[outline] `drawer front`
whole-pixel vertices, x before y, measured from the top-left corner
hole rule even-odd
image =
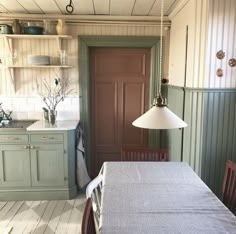
[[[14,134],[2,134],[4,135],[0,135],[0,143],[17,143],[28,142],[28,135],[26,134],[18,134],[20,135]]]
[[[31,142],[63,142],[64,138],[63,139],[63,134],[34,134],[36,135],[31,135],[30,140],[31,138]]]

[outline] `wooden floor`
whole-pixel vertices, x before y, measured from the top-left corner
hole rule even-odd
[[[0,234],[27,233],[45,233],[49,234],[56,233],[69,233],[71,234],[76,233],[80,233],[82,216],[86,198],[84,194],[79,194],[76,199],[72,200],[39,201],[18,201],[0,202]]]

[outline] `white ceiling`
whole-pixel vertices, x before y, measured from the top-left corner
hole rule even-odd
[[[71,0],[74,7],[73,15],[100,15],[123,16],[160,16],[160,12],[161,0]],[[69,4],[70,0],[0,0],[0,15],[3,14],[44,14],[48,15],[53,14],[67,14],[65,8]],[[164,15],[168,15],[179,0],[164,0]]]

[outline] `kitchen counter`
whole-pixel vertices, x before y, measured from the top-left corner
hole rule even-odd
[[[27,131],[46,131],[51,130],[56,131],[56,130],[60,131],[67,130],[71,130],[76,129],[79,122],[78,120],[67,120],[59,121],[61,120],[57,121],[56,121],[55,125],[52,126],[52,125],[45,121],[38,121],[26,128]]]

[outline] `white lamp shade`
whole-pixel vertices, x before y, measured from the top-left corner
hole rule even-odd
[[[162,107],[154,106],[153,107],[141,116],[135,120],[132,124],[133,125],[137,127],[149,129],[166,129],[183,128],[187,126],[187,124],[183,121],[166,107],[167,106]]]

